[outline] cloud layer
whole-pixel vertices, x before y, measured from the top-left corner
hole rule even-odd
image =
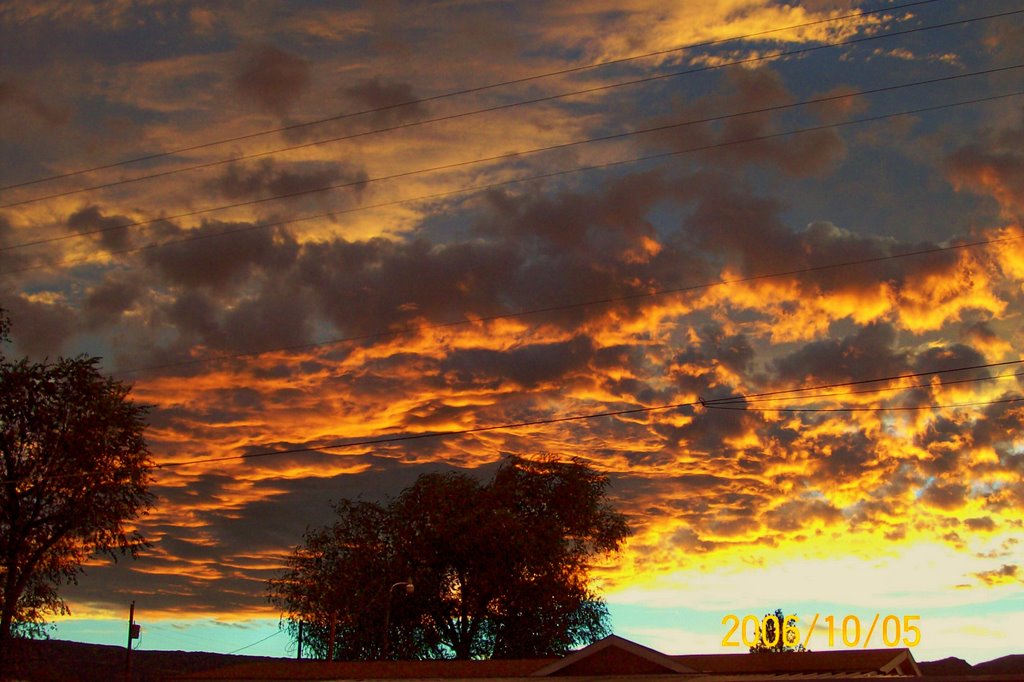
[[[501,7],[476,7],[452,21],[415,7],[294,10],[270,3],[260,16],[173,11],[134,21],[131,7],[73,11],[14,3],[2,17],[5,36],[27,25],[39,36],[69,31],[78,38],[48,57],[29,49],[14,66],[29,76],[0,84],[0,97],[26,118],[1,134],[4,185],[187,146],[181,155],[92,172],[88,183],[115,183],[145,171],[161,177],[0,209],[0,303],[13,318],[14,353],[38,357],[93,352],[153,410],[149,438],[157,462],[158,505],[141,526],[155,547],[137,563],[91,566],[72,601],[102,610],[140,593],[163,614],[266,615],[264,586],[307,525],[326,523],[332,498],[394,494],[423,472],[455,467],[487,475],[504,454],[580,456],[612,477],[611,496],[636,529],[627,551],[595,570],[606,590],[624,593],[670,575],[840,551],[858,559],[878,547],[935,546],[966,556],[1000,545],[988,568],[964,570],[950,590],[1017,591],[1024,495],[1019,365],[927,374],[1020,359],[1024,233],[1020,226],[1024,133],[1017,99],[834,128],[851,116],[881,116],[901,108],[887,97],[839,100],[824,108],[778,108],[794,101],[1006,64],[1005,46],[992,24],[905,38],[898,54],[848,48],[551,99],[516,108],[508,104],[840,38],[899,29],[909,19],[895,11],[692,51],[480,91],[478,85],[704,40],[816,21],[855,10],[859,3],[819,2],[785,10],[774,2],[723,1],[697,9],[645,2],[541,4],[533,21]],[[763,112],[494,162],[409,173],[564,142],[752,110]],[[61,99],[25,86],[75,61],[95,64],[99,75]],[[159,35],[182,40],[135,55],[90,47],[99,30],[127,40]],[[238,161],[284,144],[345,136],[415,122],[429,115],[454,119]],[[76,188],[77,175],[44,186],[7,188],[3,204]],[[1012,71],[964,86],[989,94],[1020,85]],[[948,92],[935,88],[904,93],[918,108],[949,104]],[[407,442],[353,445],[353,441],[440,431],[469,432]],[[329,117],[330,123],[253,138],[249,132]],[[481,427],[626,411],[610,416],[482,431]],[[202,464],[188,461],[327,446],[340,447]],[[465,94],[402,107],[392,105],[452,90]],[[23,133],[51,130],[39,147],[25,145]],[[237,161],[179,174],[176,167]],[[656,162],[627,160],[685,150]],[[953,18],[929,8],[929,22]]]

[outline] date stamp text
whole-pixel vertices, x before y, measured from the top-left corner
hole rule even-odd
[[[828,647],[867,648],[871,646],[882,647],[914,647],[921,643],[920,615],[873,614],[869,622],[867,617],[862,621],[858,615],[848,615],[840,617],[815,613],[806,628],[795,614],[780,619],[774,613],[760,618],[753,615],[726,614],[721,622],[728,629],[722,640],[722,647],[759,647],[771,649],[800,646],[810,650],[812,638],[818,647],[827,642]]]

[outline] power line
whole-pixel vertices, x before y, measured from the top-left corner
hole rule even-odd
[[[685,402],[531,420],[494,425],[411,434],[365,438],[316,446],[271,450],[174,462],[154,463],[154,469],[165,469],[191,465],[263,458],[291,454],[299,454],[374,445],[390,444],[417,440],[448,437],[555,424],[699,406],[718,409],[745,409],[730,407],[731,403],[744,400],[746,396],[737,395],[706,401],[702,399]],[[873,383],[877,383],[1011,365],[1024,363],[1024,359],[921,372],[790,389],[751,394],[750,398],[804,391],[823,390]],[[1024,400],[1024,397],[974,403],[965,406],[977,406]],[[883,410],[889,408],[862,408],[866,410]],[[766,411],[783,411],[768,408]],[[808,411],[825,411],[809,409]]]
[[[546,78],[575,73],[664,55],[761,37],[790,30],[794,30],[933,3],[940,0],[918,0],[897,5],[893,5],[814,21],[680,46],[617,59],[607,60],[464,89],[357,111],[299,123],[141,156],[112,163],[76,170],[0,187],[1,191],[67,178],[106,169],[163,158],[211,147],[309,127],[374,113],[379,113],[440,100],[534,81]]]
[[[866,406],[823,408],[754,407],[752,408],[710,404],[705,407],[709,409],[749,412],[821,413],[878,412],[917,411],[943,409],[952,409],[968,407],[977,407],[1011,403],[1024,402],[1024,397],[1009,398],[967,403],[948,404],[944,405],[936,404],[909,406]]]
[[[912,385],[865,389],[854,391],[794,396],[764,397],[758,398],[746,397],[741,400],[730,399],[705,401],[705,405],[709,407],[716,407],[733,403],[744,404],[785,400],[819,400],[823,398],[834,398],[858,395],[908,391],[918,388],[931,388],[928,384],[917,383]],[[977,377],[955,380],[945,380],[941,383],[943,388],[952,385],[958,385],[1011,378],[1016,378],[1024,376],[1024,372],[1014,372],[1014,373],[983,377]]]
[[[650,407],[632,408],[579,415],[532,420],[462,429],[369,438],[326,445],[267,451],[176,462],[157,463],[153,467],[158,469],[205,463],[209,463],[242,459],[254,459],[289,454],[297,454],[361,446],[387,444],[434,438],[438,438],[536,426],[542,426],[577,421],[650,412],[697,405],[696,401]]]
[[[807,267],[781,272],[767,273],[698,284],[565,304],[432,324],[417,325],[366,334],[341,337],[313,343],[298,344],[255,351],[242,352],[151,366],[121,370],[112,374],[120,375],[198,365],[216,361],[255,357],[273,352],[307,350],[331,345],[399,336],[409,334],[550,313],[691,292],[722,286],[746,283],[781,277],[800,275],[912,257],[967,249],[1022,240],[1024,235],[1019,235],[918,250],[902,253]]]
[[[803,268],[783,272],[769,273],[681,287],[619,296],[481,317],[470,320],[460,320],[427,325],[419,325],[381,332],[337,338],[319,342],[229,354],[159,365],[121,370],[114,374],[125,374],[196,365],[221,360],[253,357],[272,352],[301,350],[348,342],[390,337],[405,334],[519,317],[629,301],[699,290],[717,286],[744,283],[765,279],[805,274],[839,268],[873,263],[896,259],[1015,241],[1022,237],[1017,236],[984,240],[910,252]],[[222,235],[222,233],[146,246],[127,251],[136,251]],[[490,186],[503,185],[526,180],[520,179],[501,183],[494,183]],[[283,224],[311,219],[307,217],[279,223]],[[272,225],[260,225],[237,230],[243,231]],[[469,190],[464,189],[443,193],[448,195]],[[738,142],[733,141],[714,146],[724,146]],[[1014,93],[997,97],[1012,96],[1022,93]],[[853,122],[829,125],[847,125]],[[768,138],[790,133],[780,133]],[[625,163],[620,161],[610,165]],[[681,152],[670,152],[669,155]]]
[[[627,86],[650,83],[660,80],[773,60],[789,56],[796,56],[819,50],[852,45],[864,42],[895,37],[983,20],[1003,17],[1024,12],[1024,10],[1012,11],[871,36],[867,36],[726,62],[577,90],[415,121],[308,142],[286,146],[275,149],[181,167],[40,196],[0,205],[0,209],[20,206],[96,190],[120,186],[151,179],[166,177],[194,170],[205,169],[232,163],[275,155],[282,153],[440,122],[449,121],[471,116],[600,92]],[[941,79],[921,82],[939,82]]]
[[[902,392],[931,386],[919,383],[908,386],[899,386],[867,389],[840,393],[805,395],[787,395],[816,389],[789,389],[750,395],[699,401],[705,408],[736,411],[797,413],[802,412],[855,412],[914,411],[984,406],[1024,401],[1024,397],[1018,397],[954,404],[930,404],[910,406],[863,406],[820,408],[750,407],[752,403],[786,400],[817,400],[863,394],[874,394],[888,392]],[[956,385],[1024,376],[1024,371],[994,376],[969,378],[942,382],[942,386]],[[947,372],[961,372],[1020,364],[1024,361],[1016,360],[955,368]],[[940,372],[927,371],[904,375],[901,379],[914,379],[932,376]],[[851,386],[877,383],[885,380],[861,380],[842,384]],[[829,390],[837,386],[823,387]]]
[[[779,396],[788,394],[813,390],[826,390],[834,388],[878,383],[893,380],[894,376],[878,379],[867,379],[807,388],[801,388],[767,391],[767,392],[703,401],[706,406],[738,402],[746,402],[761,398]],[[910,379],[949,373],[987,369],[1024,363],[1024,360],[1013,360],[994,363],[987,363],[967,366],[944,370],[925,371],[900,375],[896,379]],[[799,398],[803,396],[790,396]]]
[[[330,212],[314,217],[327,217],[401,203],[453,195],[594,170],[605,169],[738,145],[877,121],[1004,99],[1021,95],[1024,90],[866,117],[721,142],[559,171],[434,194],[419,198]],[[365,186],[366,184],[462,167],[598,141],[602,141],[692,124],[688,122],[631,132],[499,155],[482,159],[457,162],[343,183],[195,210],[168,216],[137,221],[21,243],[0,248],[0,253],[46,244],[149,225],[154,223],[204,215],[218,211],[252,206],[274,201],[342,189]],[[821,99],[835,99],[854,95],[839,95]],[[960,76],[950,76],[932,80],[950,80]],[[314,218],[307,217],[284,222],[297,222]],[[1022,68],[1018,65],[1001,69]]]
[[[281,634],[284,631],[279,629],[272,634],[265,637],[253,643],[228,652],[224,655],[232,655],[250,648],[253,647]]]
[[[199,464],[270,457],[289,454],[300,454],[361,446],[387,444],[520,428],[660,411],[685,407],[746,411],[738,404],[800,392],[828,390],[845,387],[896,381],[1013,365],[1024,364],[1024,360],[1013,360],[928,371],[786,389],[781,389],[753,394],[742,394],[707,400],[699,398],[695,401],[550,418],[462,429],[349,440],[325,445],[273,450],[251,453],[168,462],[152,463],[152,469],[167,469]],[[896,408],[874,407],[852,408],[799,408],[793,409],[777,408],[755,408],[748,411],[767,412],[826,412],[885,411]],[[955,407],[981,406],[1024,401],[1023,397],[949,405],[918,406],[906,409],[943,409]],[[1018,376],[1018,374],[982,377],[943,382],[945,384],[978,382]],[[94,475],[87,472],[47,475],[49,479],[75,478]],[[914,390],[922,385],[903,387],[884,387],[863,392],[881,392]],[[796,399],[821,396],[791,396]]]

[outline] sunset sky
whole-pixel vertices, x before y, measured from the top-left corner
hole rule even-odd
[[[617,634],[670,653],[723,653],[724,618],[784,609],[801,618],[920,616],[919,661],[957,655],[973,663],[1024,650],[1024,389],[1024,27],[1023,1],[631,0],[248,2],[6,0],[0,11],[0,300],[13,322],[12,357],[90,354],[148,405],[157,503],[139,527],[154,545],[136,561],[96,562],[66,595],[73,613],[55,631],[62,638],[123,645],[129,602],[143,626],[141,648],[295,655],[265,589],[307,527],[329,523],[332,499],[394,495],[424,472],[458,469],[488,477],[506,454],[579,456],[611,478],[610,497],[635,529],[623,553],[593,569]],[[830,648],[820,621],[809,648]]]

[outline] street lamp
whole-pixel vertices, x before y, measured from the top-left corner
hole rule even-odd
[[[387,660],[388,654],[388,645],[390,621],[391,600],[395,589],[404,585],[406,595],[412,595],[414,591],[414,586],[411,577],[406,581],[396,582],[389,588],[385,616],[385,624],[382,651],[382,658]]]

